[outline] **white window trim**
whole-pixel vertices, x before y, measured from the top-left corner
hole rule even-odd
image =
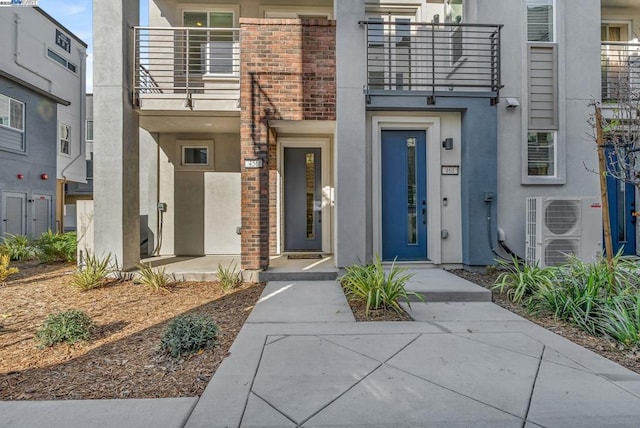
[[[633,20],[617,19],[601,19],[601,25],[607,25],[626,26],[627,30],[628,40],[623,40],[620,42],[629,42],[633,40],[633,34],[634,36],[633,27]]]
[[[177,171],[214,171],[215,160],[214,159],[214,140],[176,140],[176,158],[175,167]],[[184,148],[207,148],[208,151],[207,156],[207,164],[183,164]]]
[[[57,140],[58,144],[58,153],[59,155],[71,158],[72,154],[72,137],[71,139],[72,128],[71,126],[63,122],[59,122],[58,129],[58,136]],[[69,131],[68,140],[64,140],[69,142],[68,143],[69,153],[64,153],[61,149],[61,144],[62,140],[61,129],[64,125],[65,126],[69,128]]]
[[[560,131],[554,130],[526,129],[524,136],[524,142],[522,150],[522,184],[527,185],[561,185],[566,184],[565,159],[565,141],[562,139],[563,135]],[[550,133],[554,133],[554,176],[534,176],[528,175],[528,134],[533,132]]]
[[[0,128],[1,127],[17,132],[24,134],[25,130],[25,103],[16,99],[1,93],[0,92],[0,97],[3,97],[7,99],[9,103],[9,125],[0,124]],[[11,101],[18,103],[22,106],[22,129],[15,128],[11,126]]]
[[[427,145],[427,203],[439,204],[441,196],[441,143],[440,118],[435,116],[417,117],[385,116],[373,116],[371,132],[372,146],[372,196],[373,254],[382,254],[382,187],[381,154],[382,130],[425,130]],[[427,243],[427,252],[430,262],[441,265],[442,259],[442,243],[440,237],[442,224],[441,211],[435,204],[433,209],[427,209],[427,236],[431,236]]]
[[[525,0],[525,12],[524,14],[525,26],[524,26],[526,34],[525,39],[528,43],[542,43],[549,44],[558,43],[558,28],[557,24],[558,22],[557,15],[558,17],[557,0],[552,0],[552,10],[553,20],[552,25],[553,27],[552,40],[547,42],[545,41],[528,41],[528,0]]]

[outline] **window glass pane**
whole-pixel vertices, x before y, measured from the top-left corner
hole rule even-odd
[[[183,147],[183,165],[208,165],[208,149],[205,147]]]
[[[207,27],[207,12],[184,12],[183,19],[183,25],[186,27]]]
[[[216,28],[233,28],[234,24],[233,19],[233,12],[211,12],[209,15],[209,27]]]
[[[306,238],[311,240],[315,239],[315,214],[314,205],[315,189],[316,185],[315,180],[316,173],[315,172],[315,157],[314,153],[306,153],[306,178],[305,182],[306,186]]]
[[[61,123],[60,128],[60,153],[69,155],[71,154],[70,149],[70,126]]]
[[[528,41],[541,42],[553,42],[553,0],[527,0],[527,15],[528,37]]]
[[[10,126],[15,129],[22,131],[24,130],[23,117],[23,104],[17,101],[11,100],[10,105]]]
[[[86,125],[86,140],[89,141],[93,141],[93,121],[91,120],[87,120]]]
[[[528,135],[528,176],[555,176],[555,156],[554,133],[544,132],[530,132]]]
[[[67,67],[67,60],[53,51],[49,49],[47,51],[48,56],[52,59],[60,64],[65,67]]]
[[[0,125],[9,126],[9,116],[10,118],[9,110],[10,112],[9,103],[10,99],[7,97],[0,95]]]
[[[67,68],[71,71],[75,73],[77,70],[77,69],[76,65],[72,64],[73,63],[68,63],[67,66]]]
[[[416,137],[409,137],[406,142],[407,146],[407,225],[407,243],[410,245],[414,245],[418,244],[417,237],[417,170],[416,141]]]

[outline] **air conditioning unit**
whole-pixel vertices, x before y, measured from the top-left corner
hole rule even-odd
[[[601,199],[596,197],[536,197],[526,199],[526,262],[531,265],[537,264],[542,267],[562,265],[570,254],[583,261],[590,262],[595,260],[602,255],[602,243],[603,239]]]

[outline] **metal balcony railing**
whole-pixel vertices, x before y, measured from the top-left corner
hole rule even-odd
[[[381,91],[417,91],[430,93],[429,102],[434,103],[436,95],[459,96],[461,91],[487,95],[497,102],[499,91],[501,87],[500,42],[501,25],[471,24],[439,24],[411,22],[407,19],[386,20],[381,18],[361,22],[367,28],[367,81],[369,93]]]
[[[164,27],[133,27],[134,45],[133,89],[135,102],[139,100],[141,96],[163,94],[169,97],[173,94],[183,94],[188,100],[192,94],[210,95],[212,99],[220,95],[221,91],[228,87],[222,81],[239,81],[240,57],[239,28]]]
[[[623,100],[638,99],[640,96],[640,44],[636,43],[614,42],[603,42],[601,46],[602,92],[601,96],[603,102],[613,103]]]

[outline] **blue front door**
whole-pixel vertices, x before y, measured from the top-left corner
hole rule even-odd
[[[426,151],[426,131],[403,131],[382,131],[382,260],[427,260],[427,226]]]
[[[635,189],[634,185],[622,182],[612,177],[607,177],[607,187],[609,203],[612,241],[614,255],[621,251],[623,255],[636,255],[636,239],[635,218],[633,214],[635,211]]]

